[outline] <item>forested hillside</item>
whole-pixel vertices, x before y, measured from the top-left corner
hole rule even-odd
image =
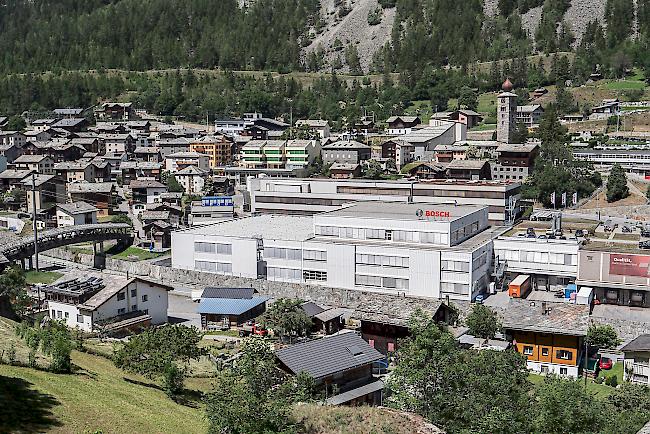
[[[650,0],[593,0],[606,7],[595,10],[582,8],[584,27],[577,36],[569,15],[582,0],[371,0],[273,0],[256,1],[218,0],[0,0],[0,72],[30,72],[111,68],[142,70],[188,67],[246,70],[309,71],[348,71],[354,73],[420,71],[426,66],[465,66],[476,62],[523,57],[537,51],[548,53],[571,50],[597,50],[598,62],[591,62],[590,68],[595,68],[597,63],[610,70],[614,60],[637,64],[646,61],[650,23]],[[360,43],[366,33],[377,38],[370,43]],[[529,21],[532,12],[539,17],[533,25]],[[339,24],[348,26],[341,34],[335,27]],[[373,27],[382,27],[385,31],[373,33]],[[360,26],[358,19],[367,19],[366,26]]]
[[[295,70],[300,68],[301,45],[309,43],[304,32],[317,23],[319,0],[266,0],[252,3],[245,11],[234,0],[0,0],[0,72],[31,72],[58,69],[120,68],[138,70],[190,66],[241,69],[274,69]]]

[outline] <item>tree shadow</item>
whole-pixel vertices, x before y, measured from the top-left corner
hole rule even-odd
[[[52,414],[51,409],[61,403],[51,395],[44,394],[33,388],[33,384],[21,378],[0,376],[0,432],[43,432],[53,427],[63,425]]]
[[[124,380],[129,383],[158,390],[161,391],[163,390],[162,387],[154,383],[145,382],[138,380],[132,379],[127,377],[123,377]]]

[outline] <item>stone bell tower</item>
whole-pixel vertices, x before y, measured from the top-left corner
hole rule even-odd
[[[501,143],[512,143],[516,127],[517,95],[512,92],[513,88],[513,85],[509,79],[506,79],[502,86],[503,92],[497,96],[497,141]]]

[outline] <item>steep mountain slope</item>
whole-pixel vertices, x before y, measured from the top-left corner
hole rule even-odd
[[[351,8],[350,12],[340,19],[338,13],[340,9],[336,5],[339,0],[321,0],[321,18],[326,24],[324,29],[304,50],[304,54],[323,48],[326,62],[329,66],[339,56],[343,58],[343,50],[335,48],[335,41],[341,41],[343,48],[351,44],[356,46],[359,53],[359,58],[362,68],[367,71],[376,50],[390,40],[390,34],[394,21],[396,8],[381,9],[377,0],[350,0],[348,3]],[[368,24],[368,15],[376,10],[381,10],[381,20],[379,24],[373,25]],[[345,64],[343,70],[348,71]]]
[[[321,20],[325,24],[322,30],[315,35],[311,43],[303,49],[303,57],[320,48],[324,49],[325,70],[340,56],[343,64],[343,70],[347,71],[343,51],[337,40],[344,46],[351,44],[356,46],[363,69],[367,71],[373,56],[379,48],[391,40],[391,33],[396,15],[396,7],[383,9],[380,23],[375,26],[368,24],[368,15],[378,7],[378,0],[321,0]],[[605,7],[608,0],[571,0],[571,4],[564,17],[575,37],[575,45],[579,44],[588,22],[596,20],[605,25]],[[542,16],[542,7],[538,6],[522,14],[521,19],[523,29],[533,41]],[[483,12],[486,17],[494,17],[499,13],[498,0],[483,0]],[[340,18],[339,9],[348,8],[350,13]]]

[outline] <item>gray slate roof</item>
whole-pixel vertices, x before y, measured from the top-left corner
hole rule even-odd
[[[83,201],[77,201],[79,202],[66,203],[62,204],[58,204],[57,207],[66,213],[70,215],[74,215],[87,213],[92,212],[96,212],[97,208]]]
[[[381,360],[385,357],[366,342],[357,334],[353,332],[347,332],[294,345],[277,351],[276,355],[285,366],[294,373],[306,372],[316,379],[322,378],[340,372],[366,365]]]
[[[510,299],[507,307],[500,313],[503,319],[502,324],[504,329],[509,329],[519,331],[526,331],[559,334],[573,336],[586,336],[588,327],[589,313],[589,307],[584,305],[577,305],[565,303],[557,303],[547,302],[546,306],[551,309],[547,314],[543,312],[543,302],[531,302],[524,300]]]
[[[214,287],[206,287],[202,293],[201,298],[216,298],[239,299],[249,299],[253,297],[255,290],[252,288],[236,288]]]
[[[650,351],[650,334],[644,334],[637,337],[621,348],[622,352],[643,351]]]

